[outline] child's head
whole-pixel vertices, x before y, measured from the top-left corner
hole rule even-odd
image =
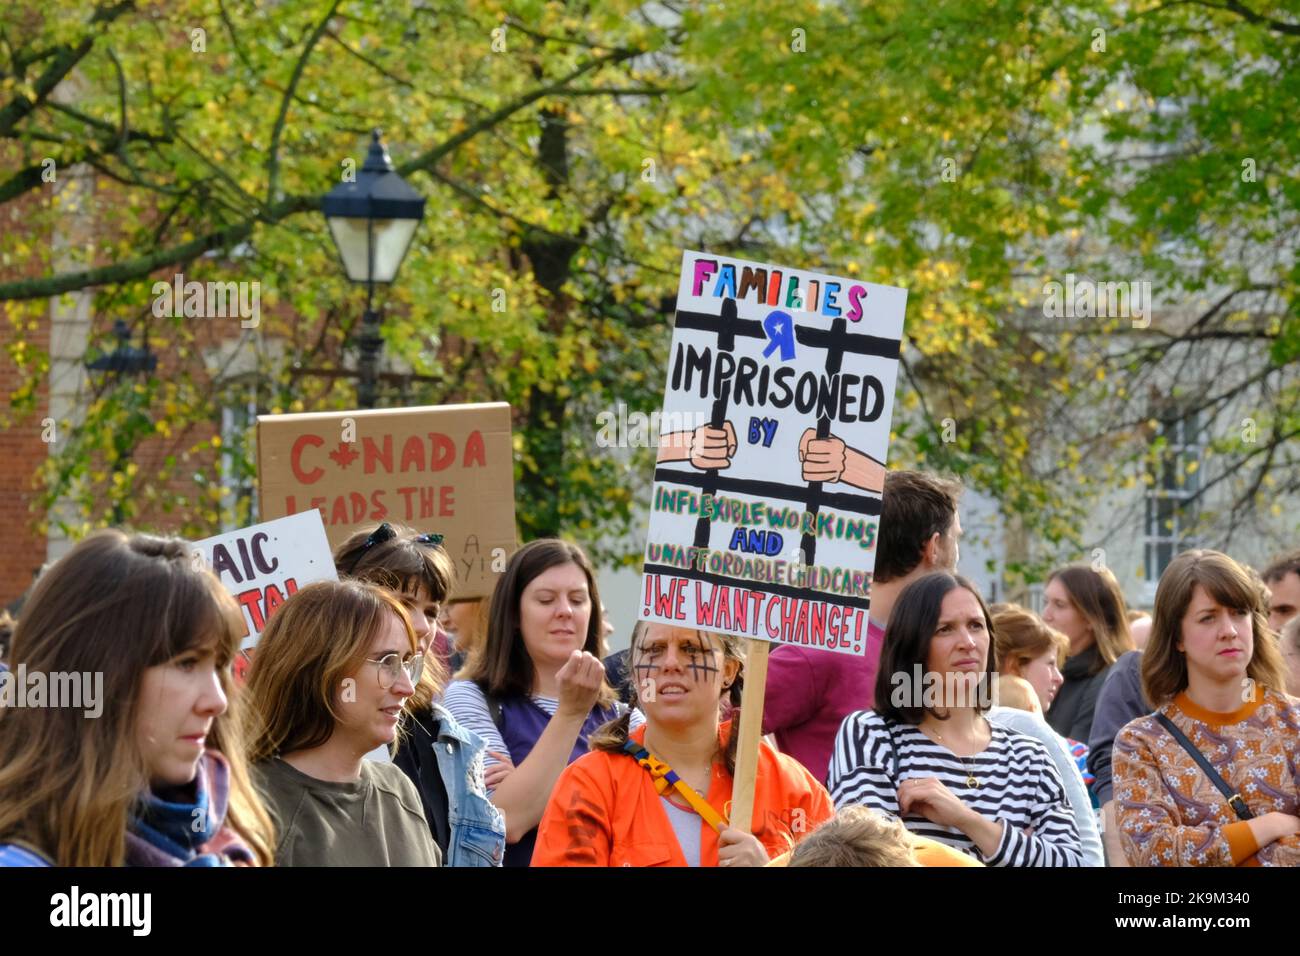
[[[855,805],[841,808],[836,815],[803,838],[793,849],[788,863],[789,867],[912,867],[920,865],[915,858],[910,834],[900,821],[888,818],[865,807]]]
[[[1042,713],[1039,697],[1033,686],[1023,677],[1005,674],[999,674],[996,684],[997,701],[999,705],[1038,714]]]

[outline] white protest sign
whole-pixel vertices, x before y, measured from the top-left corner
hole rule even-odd
[[[241,649],[255,646],[271,614],[286,599],[304,585],[321,580],[338,580],[320,512],[312,510],[204,539],[193,545],[243,609],[246,630]]]
[[[645,558],[641,618],[748,638],[861,654],[865,643],[870,588],[907,291],[853,279],[687,251],[684,255],[666,388]]]

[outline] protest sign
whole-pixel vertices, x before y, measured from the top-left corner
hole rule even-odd
[[[240,649],[254,647],[274,610],[300,588],[315,581],[338,579],[318,511],[309,511],[203,539],[193,545],[204,561],[241,605],[245,622],[245,634]]]
[[[385,520],[440,535],[456,569],[455,598],[487,597],[515,547],[515,525],[510,405],[501,403],[262,416],[258,418],[259,501],[262,515],[270,517],[318,508],[332,548],[356,530],[372,531]]]
[[[643,575],[641,619],[747,638],[746,676],[739,723],[730,825],[751,831],[768,650],[773,642],[861,655],[865,645],[870,589],[906,297],[905,290],[835,276],[687,251],[683,257],[674,333],[670,349]]]
[[[835,276],[687,251],[684,255],[668,372],[644,566],[641,618],[755,639],[851,653],[862,653],[906,296],[905,290]]]

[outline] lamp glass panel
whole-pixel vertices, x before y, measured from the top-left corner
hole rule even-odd
[[[363,218],[332,217],[327,219],[333,238],[338,249],[348,278],[356,282],[363,282],[367,280],[369,271],[367,241],[367,220]]]
[[[374,281],[385,283],[394,281],[396,274],[419,223],[419,219],[391,219],[374,221],[375,252]]]

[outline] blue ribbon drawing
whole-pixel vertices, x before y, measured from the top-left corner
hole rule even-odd
[[[769,339],[769,343],[764,350],[762,354],[764,358],[769,357],[775,349],[780,348],[780,360],[785,363],[795,358],[795,348],[793,322],[791,316],[783,311],[777,310],[770,313],[763,321],[763,328]]]

